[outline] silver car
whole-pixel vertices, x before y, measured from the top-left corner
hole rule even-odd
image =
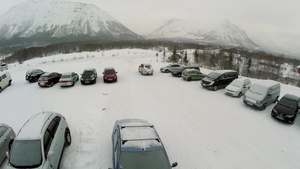
[[[59,81],[59,85],[62,87],[67,86],[74,86],[74,85],[79,79],[79,77],[77,73],[73,72],[65,72],[67,73],[63,73]]]
[[[6,157],[6,152],[8,152],[12,143],[15,138],[15,133],[11,127],[3,123],[0,123],[0,165],[2,164]]]
[[[67,123],[65,117],[60,114],[54,112],[46,111],[33,115],[22,127],[18,133],[11,147],[11,151],[8,155],[8,161],[6,167],[8,169],[18,168],[22,168],[49,169],[55,169],[59,168],[59,164],[62,154],[64,147],[71,144],[71,136],[69,128]]]
[[[148,74],[153,75],[154,70],[153,69],[152,65],[149,63],[145,63],[141,64],[138,68],[138,71],[143,75]]]

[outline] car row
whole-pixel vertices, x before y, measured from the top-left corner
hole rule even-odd
[[[221,70],[213,71],[206,75],[202,74],[196,67],[190,68],[186,66],[174,67],[170,72],[174,76],[179,77],[178,72],[180,72],[183,79],[188,81],[195,80],[202,80],[201,83],[202,87],[214,90],[215,91],[222,88],[225,88],[225,94],[230,96],[237,97],[243,97],[243,102],[244,104],[258,109],[262,111],[266,109],[267,106],[273,103],[277,103],[272,110],[271,116],[277,119],[288,123],[293,124],[297,116],[300,112],[300,97],[294,95],[288,94],[284,95],[279,101],[280,92],[281,88],[280,83],[275,81],[269,80],[262,80],[256,83],[252,83],[248,78],[238,77],[238,73],[233,70]],[[167,66],[162,68],[161,67],[161,72],[166,73],[165,68],[172,68],[172,66],[177,64],[171,64]]]
[[[58,113],[50,111],[43,111],[30,117],[21,128],[16,136],[11,127],[1,123],[0,126],[0,136],[1,140],[5,140],[3,144],[0,144],[0,156],[1,164],[7,156],[6,169],[25,168],[35,168],[48,169],[59,168],[60,161],[65,147],[71,145],[72,140],[69,127],[65,117]],[[114,169],[141,169],[139,168],[152,169],[156,168],[163,169],[170,169],[177,166],[177,162],[170,164],[170,162],[165,148],[153,124],[141,119],[122,119],[116,121],[113,129],[111,138],[112,142],[112,163]]]

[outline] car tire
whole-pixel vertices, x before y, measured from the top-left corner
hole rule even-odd
[[[12,80],[10,80],[8,84],[8,86],[11,86]]]
[[[279,97],[277,96],[275,100],[274,99],[273,103],[277,103],[275,102],[277,101]]]
[[[214,91],[217,91],[218,90],[218,86],[216,84],[213,88]]]
[[[188,77],[187,80],[188,81],[190,82],[191,81],[191,77]]]
[[[238,97],[239,99],[242,95],[241,91],[238,95]]]
[[[0,94],[2,92],[2,88],[0,86]]]
[[[260,110],[262,111],[266,109],[266,105],[265,104],[261,106]]]
[[[51,88],[54,84],[53,80],[50,84],[50,86]]]
[[[74,86],[74,82],[72,82],[71,86]]]
[[[165,73],[169,73],[169,70],[167,69],[166,68]]]
[[[72,140],[70,130],[67,128],[65,132],[65,146],[67,146],[71,145]]]
[[[181,77],[181,74],[180,73],[176,76]]]

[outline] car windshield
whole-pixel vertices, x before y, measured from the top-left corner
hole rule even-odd
[[[267,88],[263,86],[260,86],[255,84],[251,86],[249,90],[250,92],[255,93],[259,95],[266,95],[267,93]]]
[[[94,73],[92,70],[90,71],[85,71],[84,70],[83,75],[93,75]]]
[[[15,140],[13,143],[12,148],[10,154],[9,162],[12,166],[20,168],[34,168],[40,166],[42,162],[41,145],[41,141],[39,140]]]
[[[62,75],[61,78],[70,78],[72,76],[70,75]]]
[[[170,166],[169,161],[163,149],[156,149],[158,150],[150,151],[133,152],[127,151],[122,151],[120,161],[120,168],[125,169],[170,169]]]
[[[221,75],[218,73],[214,72],[210,72],[207,76],[212,79],[215,79],[219,77]]]
[[[241,88],[243,86],[243,82],[238,80],[234,80],[230,85],[235,86]]]
[[[115,72],[115,70],[113,69],[106,69],[104,72],[104,74],[114,74]]]
[[[48,79],[48,76],[41,76],[40,79],[43,80]]]
[[[293,109],[296,109],[297,107],[297,102],[295,100],[291,100],[286,98],[282,98],[279,102],[280,105]]]

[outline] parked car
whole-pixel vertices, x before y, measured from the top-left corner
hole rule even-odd
[[[1,65],[0,63],[0,71],[7,70],[8,70],[8,68],[7,64],[0,61]]]
[[[271,112],[272,117],[283,121],[288,123],[293,124],[297,116],[300,112],[300,97],[294,95],[288,94],[286,94],[280,99],[274,107]]]
[[[195,69],[200,71],[200,68],[197,66],[183,66],[179,67],[176,67],[171,70],[170,71],[173,76],[177,77],[181,77],[182,76],[182,72],[186,69]]]
[[[251,84],[251,81],[247,78],[240,78],[233,80],[225,89],[225,94],[230,96],[239,97],[239,98],[246,93],[246,91],[250,88]]]
[[[231,70],[216,70],[218,71],[213,71],[208,74],[207,76],[202,79],[201,84],[204,87],[209,89],[213,89],[215,91],[221,88],[225,88],[228,85],[234,80],[239,77],[237,71]]]
[[[180,67],[180,65],[178,64],[170,64],[164,67],[160,68],[160,71],[164,73],[169,73],[171,69],[175,68],[176,67]]]
[[[29,82],[37,82],[40,76],[45,73],[43,70],[39,69],[29,69],[26,73],[25,79]]]
[[[51,87],[57,83],[58,83],[60,78],[61,78],[62,74],[55,72],[46,72],[48,73],[44,73],[43,76],[42,74],[38,80],[38,85],[41,87]]]
[[[243,100],[244,103],[248,105],[259,109],[263,111],[266,107],[272,103],[275,103],[278,98],[279,98],[280,94],[281,86],[280,88],[280,83],[270,80],[262,80],[258,83],[255,83],[251,85],[250,89],[245,93]]]
[[[7,71],[3,71],[5,72],[0,72],[0,93],[7,87],[11,85],[12,81],[12,79],[10,73]]]
[[[10,126],[6,125],[8,124],[0,123],[0,167],[6,157],[6,152],[9,152],[10,148],[12,143],[15,138],[15,133],[13,129]]]
[[[106,67],[103,72],[103,81],[106,82],[117,82],[117,73],[119,72],[115,71],[116,70],[112,67]]]
[[[198,70],[194,69],[185,69],[182,73],[182,77],[183,79],[188,81],[195,80],[202,80],[206,75],[202,73]]]
[[[8,155],[7,169],[19,168],[23,168],[30,169],[28,168],[43,169],[55,169],[59,168],[59,163],[62,156],[63,150],[65,146],[69,146],[71,143],[71,136],[69,127],[65,117],[58,113],[46,111],[34,115],[23,125],[12,144],[10,153]]]
[[[73,72],[66,72],[65,74],[64,72],[59,80],[59,84],[61,87],[68,86],[74,86],[74,85],[79,79],[79,77],[77,73]]]
[[[124,119],[122,120],[117,120],[115,123],[112,134],[113,165],[113,169],[166,169],[170,169],[177,166],[177,161],[171,165],[164,146],[155,128],[152,124],[145,120],[137,119]]]
[[[152,65],[149,63],[145,63],[141,64],[138,68],[138,71],[143,75],[148,74],[153,75],[154,71]]]
[[[96,83],[97,77],[97,72],[95,68],[89,68],[85,69],[81,75],[80,81],[81,79],[81,84],[85,84]]]

